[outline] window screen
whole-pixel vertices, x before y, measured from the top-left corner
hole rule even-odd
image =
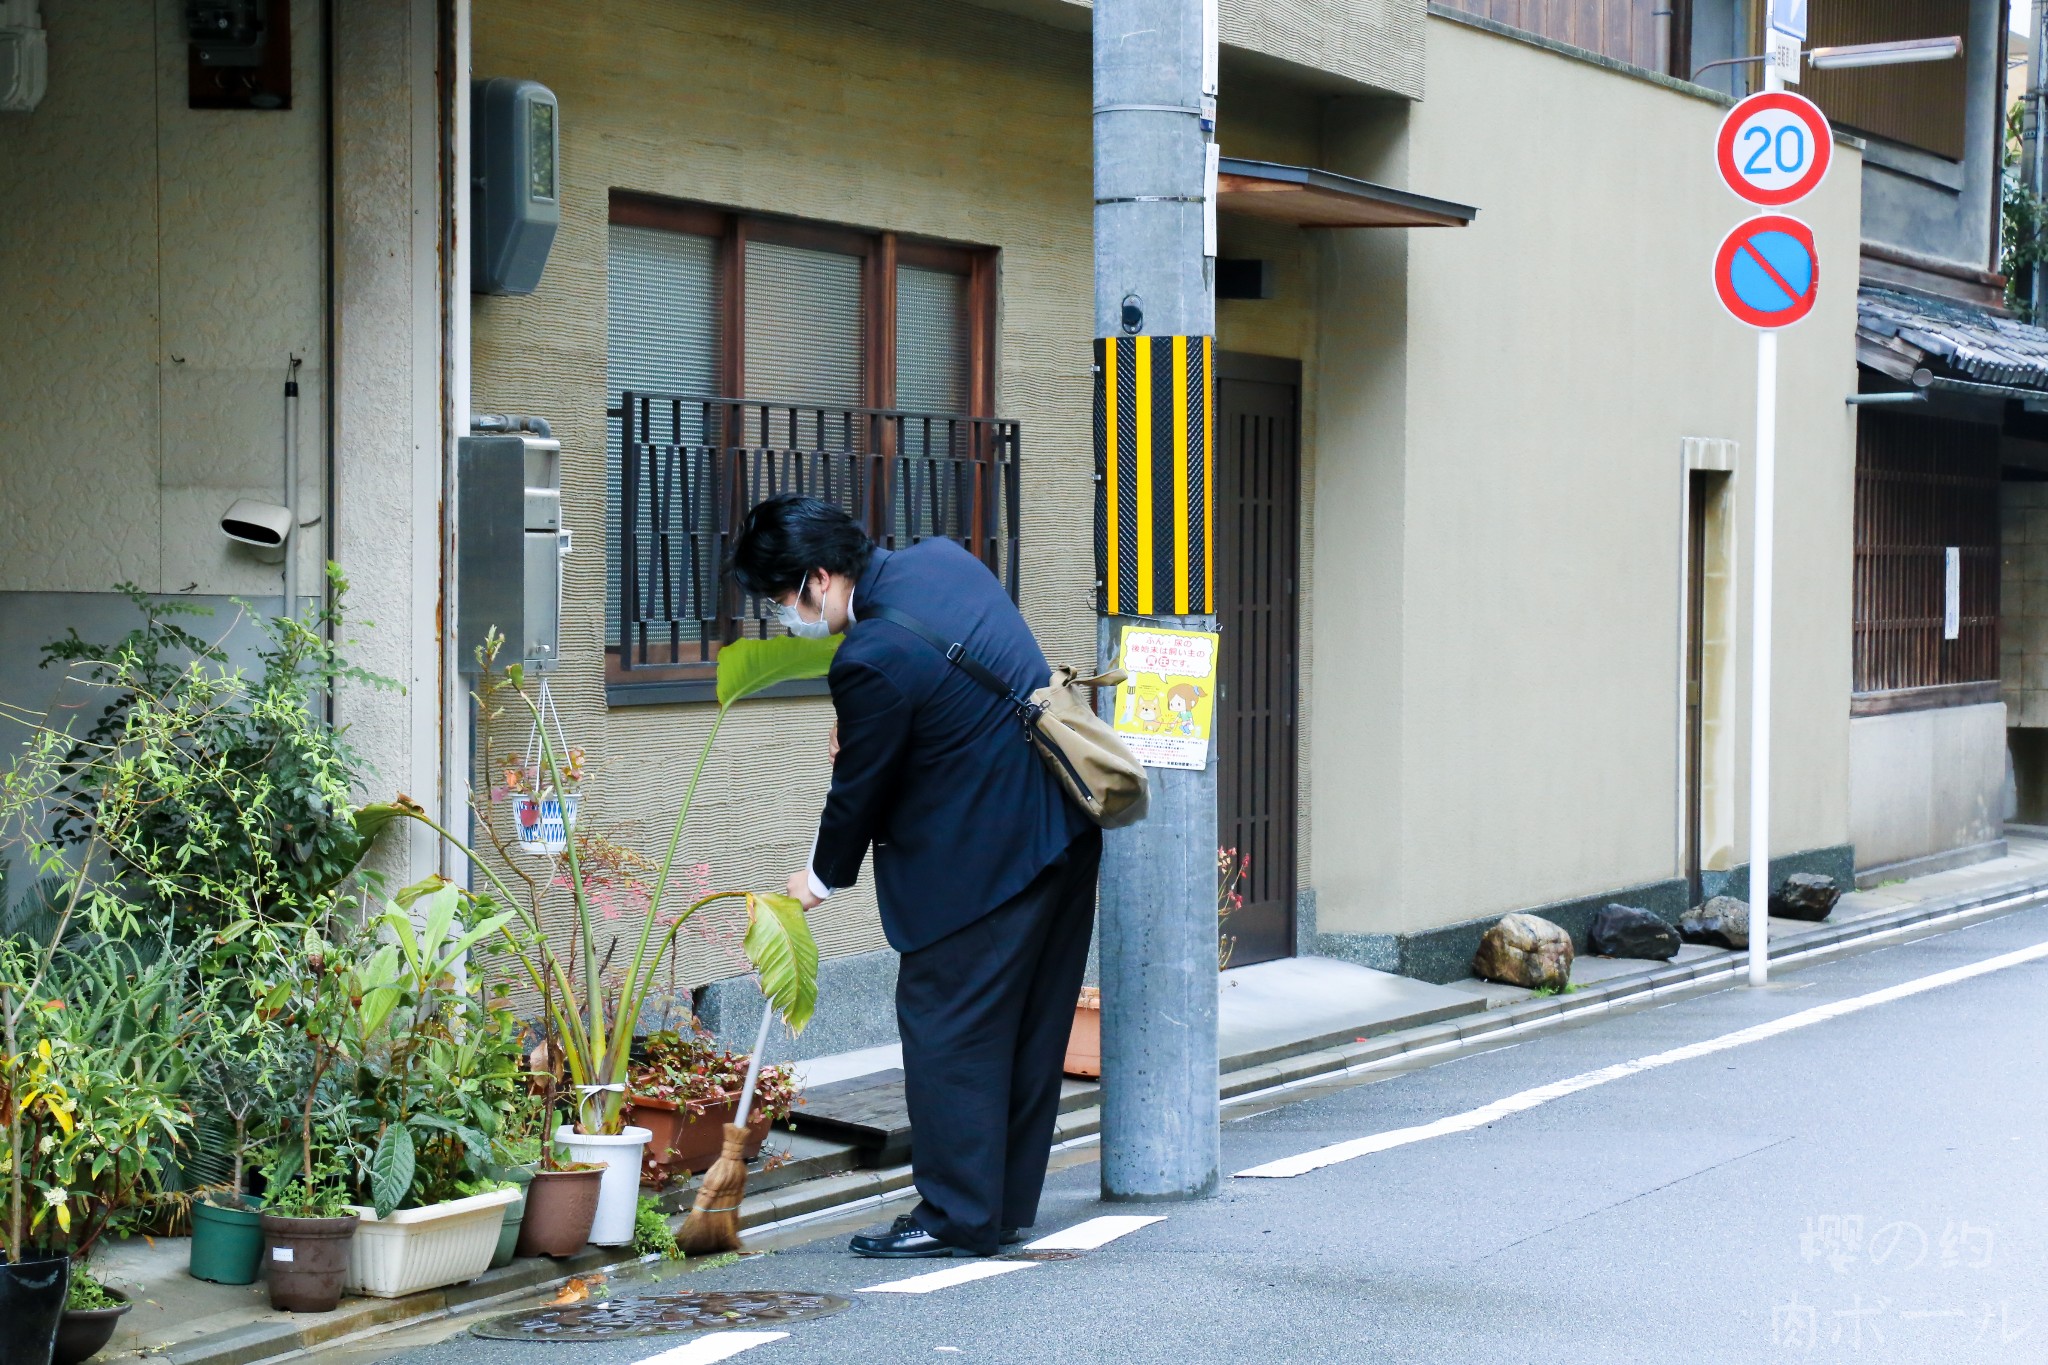
[[[898,266],[896,286],[896,408],[919,413],[962,413],[969,410],[969,280],[963,275],[916,267]]]
[[[859,256],[752,240],[746,245],[744,367],[745,396],[807,404],[859,407],[865,399],[863,261]]]
[[[720,329],[722,281],[717,265],[717,240],[704,236],[616,224],[609,226],[608,287],[608,408],[618,408],[623,392],[630,389],[674,394],[716,396],[720,388]],[[608,418],[608,492],[615,527],[621,505],[621,419]],[[607,539],[607,621],[619,618],[620,538],[616,533]],[[683,441],[702,440],[702,432],[687,411]]]

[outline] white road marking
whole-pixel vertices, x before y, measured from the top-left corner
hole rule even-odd
[[[866,1287],[862,1292],[900,1293],[921,1294],[1032,1267],[1040,1263],[1027,1261],[1005,1261],[978,1259],[936,1271]]]
[[[708,1365],[712,1362],[722,1361],[759,1346],[782,1340],[790,1335],[786,1332],[721,1330],[639,1361],[634,1365]]]
[[[1028,1251],[1063,1250],[1080,1251],[1093,1250],[1141,1228],[1164,1220],[1164,1216],[1110,1215],[1094,1218],[1029,1243],[1024,1249]]]
[[[2048,943],[2043,943],[1854,997],[1790,1014],[1784,1017],[1690,1045],[1624,1062],[1526,1090],[1480,1107],[1431,1122],[1341,1142],[1236,1172],[1238,1178],[1289,1178],[1349,1160],[1446,1135],[1470,1131],[1503,1118],[1594,1087],[1670,1065],[1703,1057],[2018,965],[2048,957]]]

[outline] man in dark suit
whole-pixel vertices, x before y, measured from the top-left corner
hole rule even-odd
[[[1049,682],[1049,663],[993,573],[953,541],[935,538],[895,552],[875,547],[843,511],[818,499],[786,493],[758,505],[745,517],[732,556],[733,573],[748,591],[774,600],[792,634],[845,636],[828,676],[837,718],[832,780],[809,866],[791,876],[788,891],[809,909],[854,882],[870,844],[883,928],[901,959],[896,997],[920,1204],[885,1233],[854,1237],[852,1251],[874,1257],[987,1255],[1035,1221],[1057,1111],[1062,1061],[1091,935],[1101,833],[1064,792],[1028,741],[1015,708],[954,664],[916,626],[964,650],[1024,696]]]

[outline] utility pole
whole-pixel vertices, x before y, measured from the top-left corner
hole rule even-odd
[[[1750,836],[1747,979],[1754,988],[1769,983],[1769,937],[1772,665],[1773,630],[1778,338],[1775,330],[1763,329],[1757,334],[1757,390],[1753,525],[1755,541],[1752,582],[1750,784]],[[1763,68],[1763,89],[1767,92],[1783,91],[1785,82],[1775,61],[1767,61]]]
[[[1215,630],[1209,509],[1212,396],[1216,26],[1214,0],[1095,0],[1093,20],[1097,513],[1103,652],[1118,652],[1127,625]],[[1106,1200],[1172,1200],[1214,1195],[1220,1168],[1217,1024],[1217,770],[1213,744],[1203,769],[1152,768],[1150,817],[1106,837],[1100,895],[1103,1080],[1101,1183]]]

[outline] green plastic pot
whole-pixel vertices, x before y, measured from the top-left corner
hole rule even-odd
[[[192,1205],[193,1227],[189,1271],[193,1278],[226,1285],[247,1285],[255,1282],[261,1262],[263,1242],[260,1220],[261,1199],[251,1196],[239,1207],[220,1205],[202,1199]]]
[[[525,1198],[523,1191],[519,1199],[504,1208],[504,1218],[496,1249],[490,1264],[491,1268],[499,1268],[509,1265],[514,1258],[515,1250],[523,1221]]]

